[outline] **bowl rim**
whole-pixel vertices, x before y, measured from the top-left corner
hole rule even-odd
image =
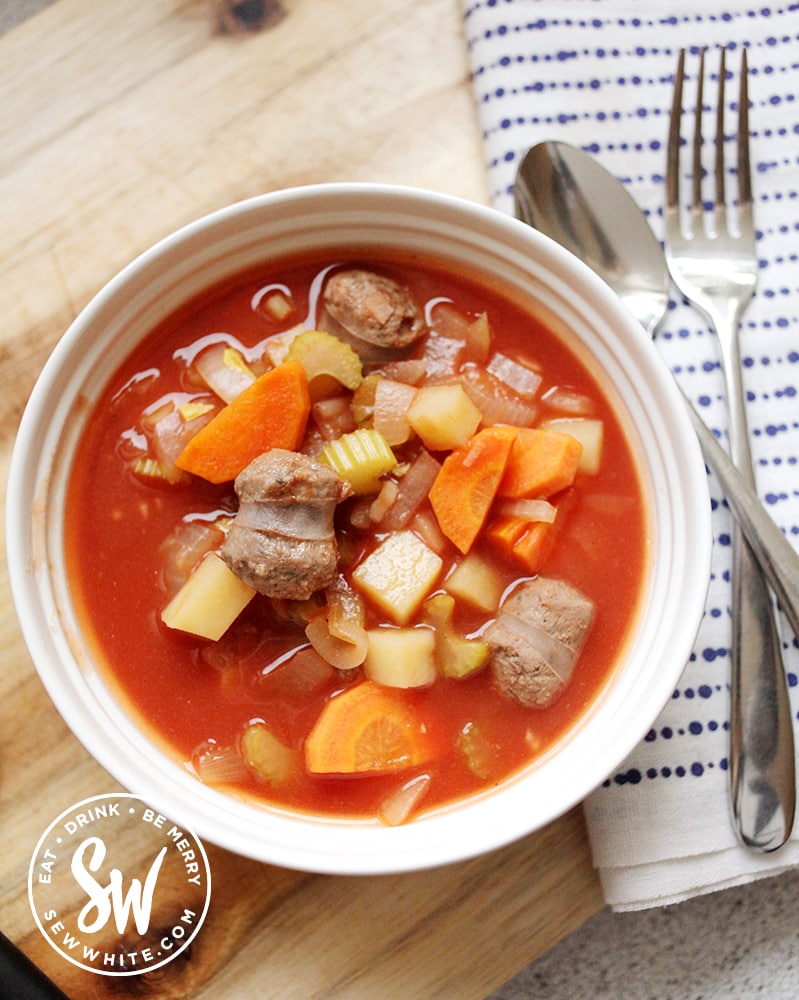
[[[466,859],[503,846],[557,818],[584,799],[634,749],[672,693],[690,655],[704,608],[710,572],[711,541],[709,492],[704,462],[675,382],[653,343],[608,287],[590,269],[549,238],[497,210],[442,193],[398,185],[333,182],[282,189],[228,205],[184,225],[137,256],[105,284],[75,318],[55,346],[34,387],[20,423],[9,470],[6,515],[7,556],[11,590],[22,632],[42,683],[65,721],[93,757],[120,783],[166,814],[180,817],[203,838],[242,855],[291,868],[331,874],[383,874],[427,868]],[[653,524],[663,503],[677,503],[665,528],[683,528],[682,546],[673,545],[669,573],[660,580],[659,596],[673,630],[659,671],[651,670],[646,693],[637,689],[630,671],[620,678],[613,691],[589,712],[575,737],[560,743],[556,757],[503,783],[501,799],[496,793],[477,795],[394,828],[260,808],[203,785],[158,749],[142,751],[134,726],[97,674],[87,674],[75,660],[51,593],[42,595],[41,580],[49,580],[51,533],[42,505],[42,490],[49,490],[54,456],[39,446],[49,440],[45,402],[64,389],[64,370],[99,316],[156,268],[212,234],[223,242],[234,239],[242,224],[276,214],[341,217],[345,205],[347,221],[379,211],[400,225],[417,226],[434,215],[439,226],[468,242],[474,232],[533,272],[549,274],[559,295],[568,294],[577,280],[581,309],[620,330],[628,363],[644,372],[647,401],[669,417],[668,432],[649,442],[660,454],[659,478],[650,485]],[[651,647],[664,623],[650,624],[635,641]],[[548,803],[530,817],[528,797],[531,791]],[[589,752],[595,741],[613,745],[613,754]],[[670,497],[665,468],[680,469]],[[665,604],[666,591],[680,583],[673,607]],[[626,728],[611,741],[608,730],[622,722]],[[480,831],[479,839],[464,831],[464,825]],[[639,403],[638,417],[653,420]],[[564,790],[563,773],[571,775],[568,791]],[[278,838],[265,844],[266,832]]]

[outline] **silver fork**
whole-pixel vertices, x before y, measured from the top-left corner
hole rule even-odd
[[[679,188],[679,155],[685,52],[680,53],[674,88],[667,153],[665,224],[666,257],[675,285],[717,331],[728,399],[730,453],[741,473],[755,486],[744,400],[738,332],[741,316],[754,293],[758,266],[753,216],[749,151],[747,53],[742,51],[737,134],[737,169],[738,191],[735,230],[730,226],[725,192],[724,127],[726,56],[722,48],[719,62],[714,175],[715,198],[712,211],[704,211],[702,196],[702,118],[705,51],[700,52],[692,159],[692,196],[689,220],[682,219]],[[730,775],[733,820],[741,843],[754,850],[771,851],[780,847],[790,835],[795,811],[795,765],[791,714],[772,597],[751,551],[736,523],[732,527],[732,595]]]

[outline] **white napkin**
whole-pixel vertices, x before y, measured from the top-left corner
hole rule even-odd
[[[762,6],[728,0],[561,0],[464,0],[465,25],[494,207],[513,214],[512,186],[517,165],[527,148],[539,140],[560,139],[588,150],[628,187],[661,239],[665,142],[678,50],[689,46],[687,103],[692,105],[699,46],[708,46],[705,101],[715,103],[717,46],[729,45],[727,69],[736,78],[728,88],[728,101],[736,96],[740,46],[747,45],[750,71],[750,127],[761,272],[757,294],[744,317],[741,335],[751,440],[759,492],[774,520],[795,544],[799,542],[799,84],[799,11],[795,4]],[[693,653],[675,693],[643,742],[584,804],[593,853],[608,904],[619,910],[666,904],[782,871],[799,864],[799,828],[785,848],[763,857],[739,847],[729,819],[728,777],[730,516],[717,483],[711,475],[714,542],[713,570],[705,616]],[[717,342],[704,321],[682,301],[675,301],[659,338],[660,352],[708,423],[724,440],[727,416]],[[781,621],[794,718],[799,707],[799,648],[785,621]]]

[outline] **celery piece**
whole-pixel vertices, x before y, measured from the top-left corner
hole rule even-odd
[[[401,688],[417,687],[430,685],[437,679],[437,673],[434,654],[435,638],[433,630],[416,628],[368,629],[367,634],[368,643],[364,671],[370,679],[382,685]]]
[[[215,408],[213,404],[209,402],[200,400],[192,400],[178,405],[178,411],[183,421],[188,423],[213,411]]]
[[[160,482],[172,485],[189,481],[191,476],[175,466],[168,468],[156,459],[149,456],[141,456],[132,461],[131,470],[136,476],[152,483]]]
[[[326,444],[317,458],[329,466],[351,485],[355,493],[361,495],[377,492],[380,487],[380,477],[395,467],[397,463],[393,452],[381,434],[370,428],[360,428]]]
[[[440,668],[444,676],[456,679],[465,679],[480,670],[485,664],[488,658],[490,650],[488,644],[478,639],[472,639],[452,634],[445,634],[438,637],[437,648]]]
[[[398,625],[405,625],[433,587],[443,565],[442,559],[411,531],[403,530],[391,534],[356,567],[352,574],[353,581],[359,590],[390,616]]]
[[[211,552],[203,559],[174,596],[162,613],[162,621],[170,628],[215,641],[221,637],[254,596],[255,591],[236,576],[216,553]]]
[[[481,640],[468,638],[457,634],[452,621],[455,605],[454,598],[449,594],[436,594],[426,600],[423,607],[424,620],[434,626],[436,639],[435,649],[439,668],[443,676],[458,679],[464,679],[482,668],[487,660],[490,650],[487,644]]]
[[[362,380],[362,365],[357,353],[347,344],[327,332],[316,330],[302,332],[291,341],[287,357],[299,360],[306,372],[311,398],[314,402],[335,390],[339,384],[350,390],[356,389]]]
[[[451,630],[455,604],[455,599],[449,594],[439,593],[432,596],[425,601],[423,606],[424,620],[430,623],[435,628],[442,631]]]
[[[230,370],[238,372],[254,379],[254,374],[249,367],[239,351],[229,346],[224,346],[222,355],[223,365]]]
[[[290,777],[297,763],[295,753],[276,738],[263,723],[255,722],[247,726],[241,738],[241,748],[244,761],[248,768],[254,772],[258,778],[271,784],[282,784]]]

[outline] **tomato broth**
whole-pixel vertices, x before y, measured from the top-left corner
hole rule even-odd
[[[550,750],[587,711],[610,679],[640,600],[647,560],[647,507],[629,443],[596,373],[541,321],[497,291],[428,260],[370,253],[368,257],[352,253],[278,262],[213,289],[161,323],[118,370],[91,414],[78,448],[68,488],[65,531],[67,568],[77,614],[109,679],[145,729],[195,774],[203,757],[237,748],[247,725],[262,721],[297,760],[289,779],[272,784],[245,767],[223,777],[222,786],[271,804],[308,813],[372,818],[392,789],[422,772],[431,778],[421,806],[426,810],[493,787]],[[490,668],[461,679],[442,677],[427,686],[402,690],[402,697],[422,721],[432,749],[424,764],[408,771],[320,777],[304,768],[301,748],[330,697],[362,680],[361,672],[331,669],[310,648],[303,629],[281,603],[257,595],[217,643],[167,628],[160,617],[175,585],[165,580],[168,543],[186,524],[206,525],[236,514],[237,500],[232,483],[213,484],[193,475],[172,484],[138,474],[136,464],[148,447],[148,418],[168,404],[202,401],[211,395],[192,370],[193,359],[209,344],[223,342],[235,348],[249,365],[264,367],[264,344],[299,323],[314,328],[320,284],[329,267],[341,262],[372,268],[406,285],[421,305],[445,298],[467,319],[488,314],[493,348],[528,362],[542,379],[535,395],[536,420],[557,415],[559,399],[579,400],[603,426],[601,464],[595,474],[578,474],[568,515],[544,568],[547,576],[563,578],[594,601],[596,618],[571,680],[559,698],[547,709],[528,708],[499,693]],[[340,550],[370,552],[382,538],[379,522],[368,532],[349,524],[345,512],[363,499],[342,502],[335,516]],[[531,574],[478,536],[475,548],[493,568],[505,591]],[[459,601],[455,618],[462,635],[478,636],[492,614]],[[278,318],[264,309],[264,301],[276,287],[290,310]],[[458,552],[447,542],[438,593]],[[366,612],[371,627],[385,624],[374,606]]]

